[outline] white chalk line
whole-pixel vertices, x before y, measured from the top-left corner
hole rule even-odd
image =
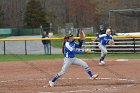
[[[96,78],[96,80],[113,80],[126,81],[135,81],[133,80],[124,79],[118,78]],[[83,79],[87,80],[90,79],[94,79],[92,78],[59,78],[63,80],[66,79],[72,80],[77,79],[75,80]]]
[[[48,80],[46,78],[42,78],[40,79],[31,79],[17,80],[1,80],[0,83],[14,82],[21,81],[34,81],[34,80],[38,81],[42,81],[45,80],[43,81]],[[112,80],[125,81],[129,81],[134,82],[135,80],[124,79],[118,78],[96,78],[96,80]],[[94,78],[59,78],[62,80],[92,80]]]

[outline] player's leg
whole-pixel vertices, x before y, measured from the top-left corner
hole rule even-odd
[[[101,51],[100,63],[98,64],[105,64],[104,60],[106,55],[107,55],[108,51],[107,51],[106,47],[100,44],[99,45],[98,44],[99,48]]]
[[[76,58],[74,58],[73,64],[79,65],[85,68],[86,71],[89,75],[91,77],[94,79],[98,77],[98,74],[93,74],[89,67],[87,63],[80,59]]]
[[[44,53],[47,54],[46,44],[44,44]]]
[[[50,86],[54,86],[55,81],[66,72],[66,71],[72,63],[71,60],[71,58],[64,58],[64,63],[60,72],[50,81],[49,82]]]
[[[50,43],[48,43],[47,45],[46,43],[47,53],[48,54],[50,54]]]

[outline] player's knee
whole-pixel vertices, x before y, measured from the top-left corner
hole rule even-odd
[[[107,53],[108,55],[108,51],[104,51],[105,56]]]
[[[83,66],[84,68],[88,67],[87,63],[84,62]]]
[[[60,76],[61,76],[66,72],[62,71],[57,74]]]

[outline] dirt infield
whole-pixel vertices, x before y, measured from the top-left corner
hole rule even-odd
[[[72,65],[66,73],[56,82],[56,86],[54,87],[48,87],[48,82],[53,76],[59,72],[61,68],[63,63],[63,62],[62,58],[58,60],[47,60],[16,62],[1,62],[0,65],[0,93],[139,93],[140,87],[140,59],[111,59],[106,59],[106,65],[102,66],[98,66],[98,62],[96,59],[92,60],[82,59],[87,62],[92,71],[99,74],[100,75],[98,79],[96,80],[92,80],[87,74],[82,67],[78,66]]]

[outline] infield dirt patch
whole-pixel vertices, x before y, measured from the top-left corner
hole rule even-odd
[[[106,65],[102,66],[98,66],[98,60],[94,59],[95,60],[83,59],[89,66],[94,73],[98,73],[100,77],[96,80],[94,80],[90,79],[84,68],[80,67],[81,66],[71,65],[71,66],[65,74],[56,82],[56,86],[54,87],[48,87],[48,81],[60,71],[63,64],[63,59],[58,59],[60,60],[45,60],[17,62],[1,62],[0,65],[0,93],[94,93],[124,93],[139,93],[140,85],[140,72],[139,74],[140,68],[140,59],[130,59],[126,60],[118,59],[106,59]]]

